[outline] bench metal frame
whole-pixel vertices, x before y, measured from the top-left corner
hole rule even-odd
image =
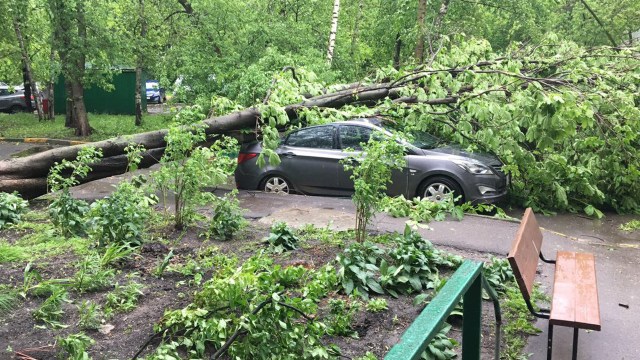
[[[404,333],[399,341],[385,356],[384,360],[415,360],[420,359],[422,353],[427,347],[432,339],[437,335],[446,319],[459,302],[463,298],[462,360],[479,360],[481,354],[482,288],[486,290],[493,302],[496,319],[496,337],[495,359],[499,360],[501,325],[501,315],[499,302],[497,294],[482,275],[483,262],[466,260],[450,278],[436,296],[414,321]]]

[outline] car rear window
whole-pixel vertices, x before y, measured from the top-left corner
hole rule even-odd
[[[321,127],[306,128],[290,134],[287,139],[286,145],[290,146],[312,148],[329,149],[333,149],[333,138],[334,130],[332,126],[319,126]]]

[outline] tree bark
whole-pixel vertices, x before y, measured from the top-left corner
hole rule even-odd
[[[337,33],[338,23],[340,8],[340,0],[334,0],[334,3],[332,15],[331,29],[330,30],[328,47],[327,54],[327,59],[329,64],[331,64],[334,56],[335,41]]]
[[[396,36],[393,59],[393,67],[397,70],[399,69],[401,64],[400,61],[402,42],[400,34],[401,33],[397,33]]]
[[[13,19],[14,28],[21,52],[22,60],[26,77],[28,84],[25,81],[25,102],[31,113],[33,110],[31,102],[31,97],[33,96],[39,120],[44,120],[41,101],[32,75],[31,64],[31,60],[23,37],[19,19],[15,16]],[[26,91],[28,86],[30,94]]]
[[[91,129],[89,125],[87,113],[84,101],[84,86],[80,81],[74,80],[71,83],[72,97],[73,107],[73,111],[75,122],[75,129],[76,127],[75,135],[85,137],[91,135]]]
[[[89,125],[87,112],[84,101],[84,87],[83,83],[84,79],[86,58],[84,47],[86,43],[87,35],[87,31],[85,15],[84,0],[81,0],[76,3],[75,14],[77,23],[78,37],[80,47],[75,60],[75,64],[76,68],[71,72],[73,74],[71,84],[75,124],[76,130],[75,135],[85,137],[91,135],[91,129]]]
[[[425,20],[427,4],[427,0],[418,0],[417,19],[417,23],[418,31],[416,44],[415,55],[416,61],[421,65],[424,61],[424,57],[425,35],[426,31],[425,24]]]
[[[66,107],[65,122],[65,127],[70,128],[75,128],[75,123],[76,123],[74,115],[74,109],[73,96],[70,79],[65,79],[64,83],[65,85],[65,96]]]
[[[355,56],[357,49],[357,44],[359,37],[359,28],[360,20],[362,16],[364,4],[363,5],[363,0],[358,0],[357,14],[356,15],[354,22],[354,26],[352,36],[351,46],[351,50],[350,52],[352,57]]]
[[[32,93],[31,86],[26,66],[25,65],[23,60],[22,63],[23,61],[22,67],[23,81],[23,92],[25,99],[25,104],[27,112],[32,113],[33,113],[34,110],[32,102],[27,100],[32,98]]]
[[[54,94],[55,76],[55,72],[52,68],[51,70],[47,87],[48,110],[47,119],[51,120],[55,120],[55,105]],[[52,45],[50,53],[50,65],[53,66],[55,59],[55,50]],[[52,43],[53,45],[53,38]]]
[[[448,11],[450,0],[442,0],[440,8],[438,13],[434,19],[432,33],[430,37],[429,46],[430,54],[434,55],[437,51],[434,46],[435,42],[439,41],[440,37],[442,33],[442,22]]]
[[[135,101],[135,126],[142,126],[142,97],[141,93],[142,83],[142,70],[144,63],[144,50],[141,44],[143,44],[146,37],[147,29],[144,6],[144,0],[139,0],[139,19],[141,27],[140,34],[140,40],[137,47],[138,52],[137,57],[137,63],[135,73],[136,80]]]

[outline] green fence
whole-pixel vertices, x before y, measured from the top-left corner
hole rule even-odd
[[[84,97],[86,110],[91,113],[110,114],[131,115],[135,115],[135,90],[136,86],[135,77],[135,72],[131,69],[123,69],[118,73],[114,74],[110,82],[113,88],[110,92],[96,85],[89,85],[85,86]],[[55,110],[56,114],[64,114],[66,111],[66,93],[64,83],[64,77],[61,75],[56,83],[54,88]],[[141,86],[141,90],[143,111],[146,110],[146,105],[145,75],[143,72],[143,78]]]
[[[497,294],[488,284],[482,275],[482,269],[483,263],[467,260],[462,264],[436,296],[404,333],[399,341],[385,357],[385,360],[413,360],[420,359],[421,355],[438,332],[449,315],[454,309],[461,299],[463,299],[462,360],[479,360],[481,355],[482,301],[482,289],[486,289],[493,301],[496,318],[496,340],[495,359],[499,358],[500,331],[501,317]]]

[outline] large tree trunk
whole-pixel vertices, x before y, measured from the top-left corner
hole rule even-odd
[[[424,63],[424,58],[425,34],[426,30],[425,25],[425,20],[427,4],[427,0],[418,0],[417,19],[417,24],[418,32],[416,41],[415,56],[416,61],[420,64]]]
[[[338,23],[340,8],[340,0],[334,0],[334,3],[332,17],[331,27],[328,46],[327,57],[329,64],[331,64],[333,59],[335,45],[335,41],[337,33]]]
[[[400,68],[401,64],[401,54],[402,42],[400,33],[396,33],[396,39],[394,48],[393,59],[393,67],[397,70]]]
[[[32,97],[32,91],[28,74],[27,69],[23,61],[22,71],[23,77],[23,92],[25,99],[25,103],[27,112],[32,113],[33,113],[34,110],[32,102],[30,100]]]
[[[65,127],[70,128],[75,128],[75,123],[76,123],[74,115],[74,110],[73,95],[71,86],[71,82],[67,79],[65,79],[65,101],[66,105],[65,122]]]
[[[138,44],[137,62],[135,72],[136,79],[135,102],[135,126],[142,126],[142,96],[141,92],[142,84],[142,70],[144,62],[144,49],[142,49],[142,45],[146,36],[147,30],[147,26],[144,7],[144,0],[139,0],[139,19],[141,27],[140,34],[140,40]]]
[[[19,19],[15,16],[13,19],[14,28],[21,52],[22,60],[24,68],[24,73],[26,77],[25,88],[25,102],[30,112],[34,111],[33,110],[31,102],[31,97],[33,96],[37,111],[39,120],[43,120],[44,119],[41,101],[32,75],[31,64],[31,60],[23,37]],[[26,92],[28,88],[30,91]]]
[[[352,36],[351,46],[351,50],[350,52],[352,57],[355,56],[357,49],[358,45],[357,44],[359,37],[359,28],[360,20],[362,16],[364,4],[363,5],[363,0],[358,0],[357,11],[356,18],[355,16],[354,22],[354,26]]]
[[[71,82],[72,97],[73,103],[73,111],[75,123],[75,129],[76,127],[75,135],[85,137],[91,135],[91,129],[89,125],[87,113],[84,101],[84,87],[80,81],[75,80]]]
[[[438,13],[434,19],[433,26],[432,35],[431,33],[429,44],[430,52],[432,56],[438,52],[439,45],[437,49],[434,44],[439,41],[442,33],[442,23],[448,11],[450,0],[442,0],[440,8]]]

